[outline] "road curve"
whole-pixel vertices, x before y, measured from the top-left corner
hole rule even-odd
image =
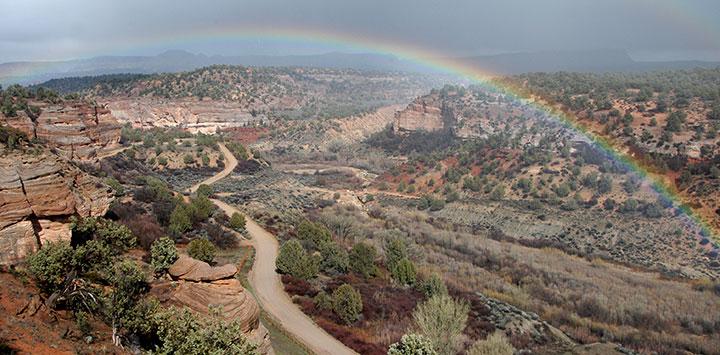
[[[357,354],[318,326],[294,304],[284,289],[280,276],[275,270],[275,261],[278,254],[279,244],[275,236],[265,230],[255,222],[246,216],[246,226],[256,252],[254,263],[249,275],[249,281],[262,308],[287,332],[316,354],[338,354]],[[229,175],[237,165],[237,160],[221,142],[218,147],[225,157],[225,168],[217,174],[191,187],[189,191],[194,192],[202,184],[210,185]],[[226,203],[216,199],[210,200],[227,214],[231,215],[236,212],[241,213],[238,209]]]
[[[223,170],[207,179],[200,182],[196,184],[189,188],[189,190],[191,193],[196,191],[201,184],[210,185],[217,182],[231,174],[234,169],[238,164],[237,160],[227,147],[222,143],[218,143],[219,148],[221,152],[225,158],[225,166]]]

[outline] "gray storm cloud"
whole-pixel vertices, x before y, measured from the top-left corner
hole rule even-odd
[[[75,0],[68,1],[0,0],[0,62],[17,60],[64,59],[103,54],[117,54],[116,46],[138,41],[149,34],[162,35],[219,27],[258,24],[283,27],[309,27],[373,37],[390,39],[432,49],[449,56],[544,50],[623,49],[649,57],[676,56],[694,59],[720,59],[720,30],[716,20],[720,15],[720,1],[696,0],[677,1],[621,0],[501,0],[492,1],[462,0],[428,1],[424,0],[380,1],[269,0],[259,1],[218,0],[212,1],[131,0],[119,1]],[[158,43],[140,48],[124,47],[122,54],[147,54],[169,49],[183,49],[211,54],[265,54],[271,47],[272,53],[287,54],[329,50],[309,44],[275,44],[267,46],[260,42],[244,41],[233,43],[208,41],[174,44]]]

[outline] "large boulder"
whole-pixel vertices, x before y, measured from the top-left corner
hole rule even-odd
[[[212,267],[206,263],[186,256],[182,256],[169,268],[169,273],[176,281],[171,282],[165,281],[154,283],[151,292],[164,304],[187,308],[203,316],[209,316],[213,308],[220,308],[222,317],[227,321],[239,321],[243,332],[248,339],[259,345],[261,354],[273,354],[268,331],[259,321],[260,309],[253,296],[243,287],[238,279],[234,278],[237,268],[233,265],[226,265],[218,267]]]
[[[233,277],[237,272],[237,268],[235,265],[229,264],[217,267],[210,266],[208,263],[185,256],[181,256],[169,269],[168,272],[173,278],[190,281],[214,281]]]

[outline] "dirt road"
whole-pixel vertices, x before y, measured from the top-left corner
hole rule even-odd
[[[284,290],[280,276],[275,272],[275,261],[278,255],[279,245],[276,238],[252,220],[246,217],[247,224],[246,226],[256,251],[255,260],[249,275],[249,279],[260,305],[284,330],[317,354],[357,354],[330,335],[317,325],[295,305]],[[224,154],[226,166],[221,172],[191,187],[189,191],[194,192],[202,184],[212,184],[229,175],[237,165],[237,160],[223,144],[219,144],[220,150]],[[232,206],[219,200],[212,199],[213,202],[227,214],[231,215],[239,210]]]

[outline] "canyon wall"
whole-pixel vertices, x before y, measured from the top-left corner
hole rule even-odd
[[[91,159],[104,151],[119,148],[121,126],[108,109],[77,101],[71,101],[58,104],[33,103],[40,107],[41,111],[37,117],[33,117],[24,112],[18,112],[17,116],[11,117],[6,117],[0,114],[0,121],[23,132],[31,139],[38,139],[48,146],[57,150],[60,155],[68,159]]]
[[[122,123],[129,123],[136,128],[171,127],[183,128],[193,133],[215,133],[217,129],[240,127],[249,122],[266,118],[262,115],[253,116],[242,104],[233,102],[189,99],[185,100],[181,99],[135,98],[107,98],[107,106],[110,112]]]
[[[69,218],[74,215],[81,216],[101,216],[105,214],[112,200],[111,190],[98,179],[87,174],[56,155],[46,152],[32,153],[6,150],[4,155],[0,158],[0,264],[6,265],[17,263],[47,242],[70,239]]]

